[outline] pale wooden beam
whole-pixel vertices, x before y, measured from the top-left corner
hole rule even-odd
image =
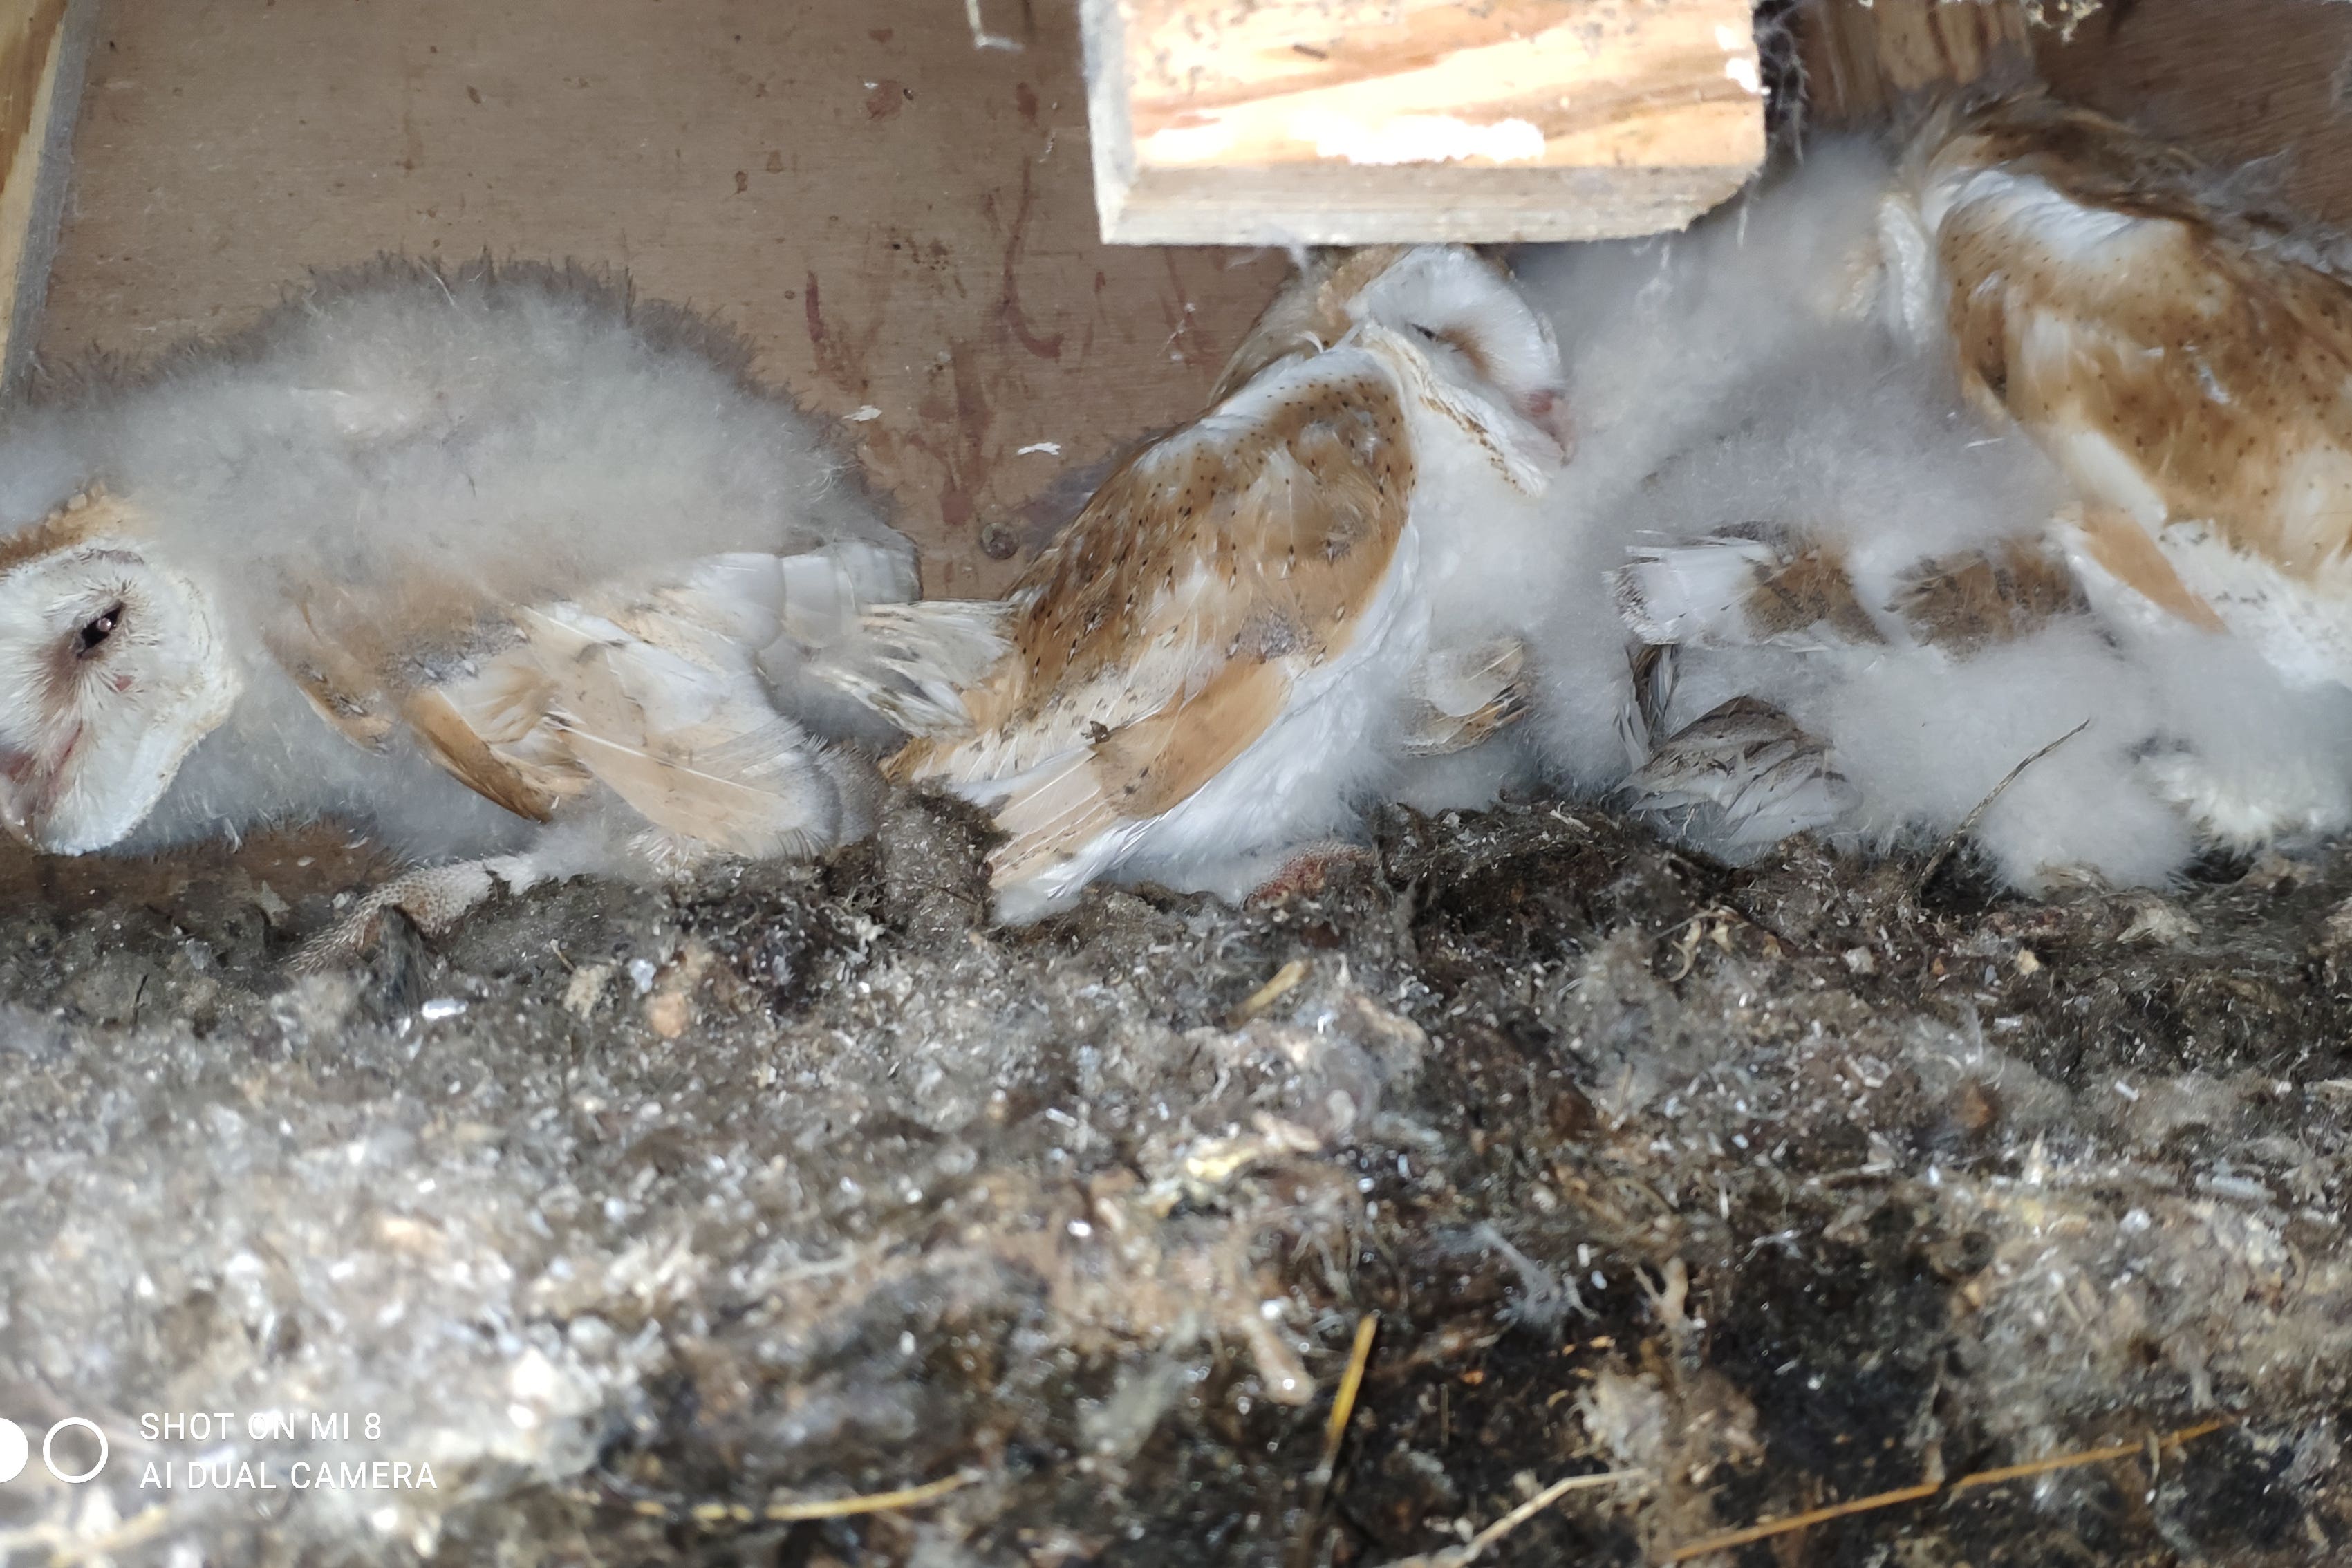
[[[77,113],[92,10],[89,0],[0,0],[0,386],[13,386],[31,353],[64,199],[66,162]]]
[[[1763,98],[1748,0],[1083,0],[1097,205],[1105,240],[1145,245],[1549,240],[1611,237],[1679,227],[1734,193],[1759,165],[1765,148]]]

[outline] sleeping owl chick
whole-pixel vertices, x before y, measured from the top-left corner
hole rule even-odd
[[[1102,877],[1241,897],[1304,847],[1353,831],[1360,805],[1394,782],[1408,754],[1471,745],[1514,715],[1520,659],[1472,617],[1444,616],[1452,588],[1496,542],[1515,538],[1565,459],[1563,386],[1551,337],[1497,268],[1465,249],[1436,247],[1322,258],[1279,296],[1230,363],[1207,413],[1124,462],[1008,598],[1008,652],[962,695],[966,721],[918,735],[889,764],[895,777],[929,782],[991,807],[1007,838],[990,859],[1000,918],[1021,922],[1065,907]]]
[[[813,854],[867,830],[871,767],[819,736],[874,724],[827,683],[881,685],[913,711],[996,651],[984,608],[901,626],[889,605],[913,591],[911,557],[799,414],[749,382],[741,346],[708,324],[574,271],[383,264],[317,281],[236,340],[174,353],[139,374],[16,413],[0,430],[0,517],[20,520],[0,550],[0,816],[14,836],[54,854],[144,848],[322,817],[359,826],[419,868],[373,898],[439,924],[491,889],[585,871],[661,872],[707,856]]]

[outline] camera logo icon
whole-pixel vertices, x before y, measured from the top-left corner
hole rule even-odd
[[[58,1480],[70,1485],[92,1480],[105,1467],[111,1452],[104,1432],[93,1422],[84,1417],[69,1416],[52,1424],[39,1446],[44,1465]],[[0,1485],[14,1479],[26,1469],[32,1450],[29,1437],[21,1426],[11,1420],[0,1417]],[[87,1432],[96,1444],[96,1456],[84,1469],[73,1470],[60,1467],[74,1462],[71,1454],[62,1459],[57,1451],[59,1436],[78,1431]]]

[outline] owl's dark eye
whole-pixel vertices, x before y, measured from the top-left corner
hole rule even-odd
[[[87,658],[96,653],[109,639],[117,628],[124,613],[125,605],[118,602],[82,626],[77,634],[77,657]]]
[[[1423,340],[1433,343],[1439,341],[1440,333],[1420,323],[1412,323],[1412,329]]]

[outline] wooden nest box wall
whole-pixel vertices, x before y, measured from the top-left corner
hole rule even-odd
[[[1105,240],[1139,245],[1555,240],[1624,236],[1681,226],[1730,195],[1759,168],[1765,152],[1764,91],[1748,0],[1082,0],[1097,205]]]

